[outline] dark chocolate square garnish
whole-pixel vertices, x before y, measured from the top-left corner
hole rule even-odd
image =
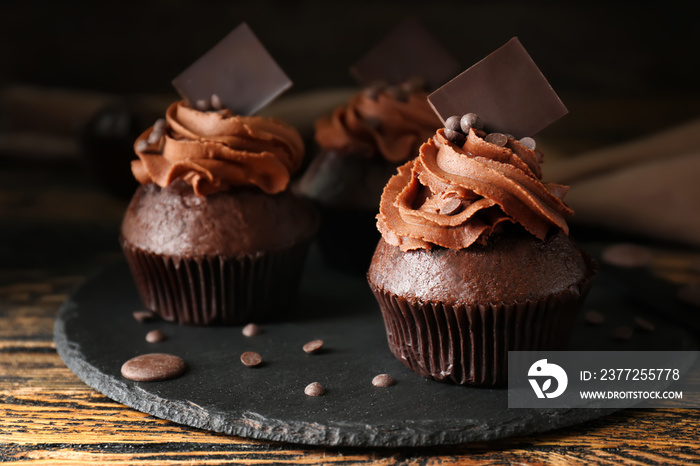
[[[518,138],[532,136],[566,114],[568,111],[525,49],[517,38],[513,38],[503,46],[450,81],[428,97],[429,102],[443,121],[453,115],[462,115],[466,113],[476,113],[481,117],[486,131],[508,133]]]
[[[425,80],[428,89],[435,89],[443,84],[459,71],[459,63],[441,45],[429,32],[417,18],[413,17],[404,21],[395,28],[380,42],[349,69],[362,85],[368,85],[375,81],[385,81],[389,84],[396,84],[418,76]]]
[[[198,101],[210,101],[213,94],[217,95],[223,106],[240,115],[251,115],[293,85],[291,81],[270,55],[246,23],[242,23],[171,82],[180,95],[194,105]]]

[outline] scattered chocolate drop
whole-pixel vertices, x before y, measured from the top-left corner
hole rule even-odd
[[[161,330],[156,329],[151,331],[147,333],[145,338],[147,342],[152,343],[158,343],[167,340],[168,336],[161,331]]]
[[[446,127],[444,130],[445,137],[452,143],[461,147],[465,143],[466,139],[465,135],[457,131],[452,130]]]
[[[132,358],[123,364],[121,368],[121,375],[130,380],[147,382],[168,380],[182,375],[186,369],[186,363],[180,358],[173,355],[162,353],[149,353]]]
[[[223,109],[223,105],[221,101],[221,100],[217,94],[212,94],[211,99],[211,104],[212,108],[216,110],[220,110]]]
[[[393,385],[396,383],[394,378],[388,374],[379,374],[373,378],[372,383],[375,387],[388,387]]]
[[[453,131],[460,132],[461,130],[460,123],[461,117],[457,115],[453,115],[446,119],[444,124],[445,128],[449,129]]]
[[[584,320],[588,323],[592,325],[598,325],[602,324],[605,320],[604,315],[598,311],[591,310],[584,313]]]
[[[467,135],[472,127],[477,130],[483,130],[483,124],[481,118],[477,114],[473,113],[468,113],[463,115],[460,121],[460,126],[462,131]]]
[[[455,198],[451,198],[446,201],[440,209],[440,214],[445,215],[452,215],[459,211],[462,207],[462,203],[461,199]]]
[[[304,388],[304,393],[309,396],[321,396],[325,394],[326,393],[325,389],[320,383],[316,382],[313,382],[308,385]]]
[[[154,129],[149,135],[147,139],[147,143],[150,144],[154,144],[160,140],[162,138],[163,134],[162,132],[158,131],[154,128]]]
[[[138,152],[143,152],[147,150],[148,146],[148,144],[146,140],[140,140],[136,142],[135,149]]]
[[[310,341],[305,344],[304,344],[302,348],[304,352],[309,353],[315,353],[319,352],[322,348],[324,343],[323,340],[318,339],[316,340]]]
[[[250,337],[258,335],[263,332],[261,327],[254,323],[249,323],[242,328],[242,334],[247,337]]]
[[[620,267],[631,268],[641,267],[649,265],[652,260],[652,253],[648,248],[630,243],[618,243],[605,248],[602,254],[602,260],[608,264]]]
[[[161,118],[157,119],[153,126],[154,130],[154,131],[165,132],[167,128],[167,123],[165,119]]]
[[[198,99],[195,104],[196,109],[197,109],[201,111],[205,111],[209,110],[211,106],[209,102],[205,99]]]
[[[508,138],[505,134],[501,133],[489,133],[484,139],[485,141],[502,147],[506,145],[508,140]]]
[[[150,321],[155,320],[156,316],[157,315],[153,312],[148,310],[141,310],[137,311],[134,311],[133,314],[134,319],[141,323]]]
[[[519,140],[521,144],[529,149],[534,151],[536,147],[536,143],[534,139],[530,137],[524,137]]]
[[[687,304],[700,308],[700,285],[696,284],[690,284],[682,287],[678,290],[677,295],[679,299]]]
[[[242,352],[240,359],[243,364],[248,367],[254,367],[260,365],[262,361],[262,358],[260,354],[252,351],[248,351],[243,353]]]
[[[648,332],[652,332],[655,331],[655,327],[653,323],[646,319],[641,317],[635,317],[634,320],[635,324],[640,328]]]
[[[611,335],[614,339],[619,340],[627,340],[631,338],[633,333],[633,329],[629,326],[624,325],[615,328],[612,332]]]

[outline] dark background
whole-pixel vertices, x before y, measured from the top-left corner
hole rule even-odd
[[[562,92],[572,90],[598,96],[695,91],[698,85],[700,29],[693,2],[617,2],[415,1],[333,1],[305,0],[279,1],[163,0],[80,2],[27,1],[0,2],[0,48],[3,57],[0,69],[0,85],[18,82],[44,86],[59,86],[122,93],[170,92],[170,80],[243,20],[247,22],[294,81],[296,92],[320,88],[353,85],[347,68],[404,17],[416,15],[466,68],[517,35],[556,89]]]

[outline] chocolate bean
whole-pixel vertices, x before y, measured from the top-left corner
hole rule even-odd
[[[323,340],[317,339],[319,340],[316,340],[310,341],[305,344],[304,344],[302,348],[304,352],[309,353],[315,353],[319,352],[322,348],[324,343]]]
[[[211,102],[206,99],[198,99],[195,104],[196,109],[200,110],[201,111],[208,111],[211,107]]]
[[[534,139],[530,137],[524,137],[519,140],[521,144],[529,149],[534,151],[536,147],[536,143]]]
[[[163,133],[166,131],[167,127],[167,122],[164,118],[161,118],[157,119],[153,126],[154,131],[158,131]]]
[[[134,319],[138,321],[139,322],[145,322],[154,320],[156,318],[156,314],[153,312],[149,310],[142,310],[138,311],[134,311],[133,314]]]
[[[223,105],[221,101],[221,100],[217,94],[212,94],[211,99],[211,104],[214,110],[219,110],[223,109]]]
[[[584,320],[588,323],[592,325],[598,325],[602,324],[605,320],[604,314],[594,310],[589,310],[584,315]]]
[[[445,128],[452,130],[452,131],[461,132],[460,122],[461,118],[461,117],[457,115],[453,115],[446,119],[444,124]]]
[[[150,353],[135,357],[125,362],[121,368],[121,375],[130,380],[147,382],[168,380],[182,375],[186,369],[186,363],[180,358],[173,355],[162,353]]]
[[[457,131],[452,130],[446,127],[444,130],[445,137],[451,142],[456,145],[461,147],[465,143],[466,139],[465,135]]]
[[[147,150],[149,145],[147,141],[142,139],[136,142],[135,146],[135,150],[138,152],[143,152]]]
[[[157,329],[150,331],[147,333],[145,338],[147,342],[152,343],[158,343],[167,340],[168,337],[160,330]]]
[[[389,96],[399,101],[404,102],[408,100],[408,94],[402,89],[398,86],[388,86],[385,91]]]
[[[646,319],[641,317],[635,317],[634,320],[635,324],[642,329],[648,332],[652,332],[655,331],[655,327],[653,323]]]
[[[462,205],[461,199],[455,198],[451,198],[446,201],[440,209],[440,214],[445,215],[452,215],[461,209]]]
[[[325,394],[326,393],[325,389],[320,383],[316,382],[311,383],[305,387],[304,393],[309,396],[321,396]]]
[[[505,134],[501,133],[489,133],[484,139],[485,141],[502,147],[506,145],[508,140],[508,138]]]
[[[150,145],[157,143],[163,136],[163,133],[154,129],[149,135],[147,139],[147,143]]]
[[[611,265],[629,268],[642,267],[650,264],[652,259],[652,253],[648,248],[630,243],[620,243],[609,246],[603,250],[602,257],[603,261]]]
[[[470,129],[473,128],[479,130],[483,130],[483,124],[481,118],[477,114],[473,113],[464,114],[460,120],[460,127],[462,131],[466,134],[468,134]]]
[[[394,378],[388,374],[379,374],[373,378],[372,383],[375,387],[388,387],[393,385],[396,383]]]
[[[617,340],[627,340],[631,338],[633,334],[633,330],[632,327],[625,325],[619,326],[614,329],[611,334],[612,337]]]
[[[262,328],[257,325],[258,324],[253,323],[249,323],[242,328],[242,334],[247,337],[250,337],[258,335],[262,332]]]
[[[262,361],[262,358],[260,354],[252,351],[248,351],[241,354],[240,359],[243,364],[248,367],[254,367],[260,365]]]

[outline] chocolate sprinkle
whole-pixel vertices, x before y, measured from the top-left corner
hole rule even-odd
[[[320,383],[316,382],[313,382],[308,385],[304,388],[304,393],[309,396],[321,396],[325,394],[326,393],[325,389]]]
[[[147,139],[147,143],[150,144],[154,144],[160,140],[163,136],[163,132],[159,131],[154,128],[149,135]]]
[[[485,141],[502,147],[506,145],[508,140],[508,138],[505,134],[501,133],[489,133],[484,139]]]
[[[375,387],[387,387],[391,386],[395,384],[395,379],[388,374],[379,374],[373,378],[372,383]]]
[[[302,346],[303,351],[310,354],[319,352],[322,348],[324,343],[323,340],[318,339],[306,343]]]
[[[158,119],[157,119],[153,126],[154,130],[154,131],[165,132],[167,128],[167,122],[164,118],[160,118]]]
[[[260,354],[256,352],[248,351],[241,354],[240,359],[243,364],[248,367],[256,367],[262,363],[262,358]]]
[[[247,337],[250,337],[258,335],[262,332],[262,328],[257,325],[258,324],[253,323],[249,323],[242,328],[242,334]]]
[[[158,343],[167,340],[167,335],[162,332],[161,330],[155,329],[156,330],[152,330],[147,333],[145,338],[147,342],[152,343]]]
[[[460,132],[452,130],[446,127],[444,130],[445,137],[452,143],[461,147],[466,141],[466,136]]]
[[[213,108],[213,109],[217,110],[221,110],[223,109],[223,105],[221,101],[221,100],[217,94],[212,94],[210,101]]]
[[[195,108],[201,111],[206,111],[210,109],[211,105],[211,103],[206,99],[197,99],[199,100],[196,100]]]
[[[141,323],[149,321],[155,320],[156,316],[157,315],[153,312],[149,310],[140,310],[138,311],[134,311],[133,314],[134,319]]]
[[[457,115],[453,115],[446,119],[444,124],[445,128],[450,129],[450,130],[459,132],[462,131],[460,123],[461,119],[461,117]]]
[[[168,380],[182,375],[186,369],[186,365],[182,359],[173,355],[162,353],[149,353],[132,358],[123,364],[121,368],[121,373],[125,378],[136,381],[148,382]]]
[[[530,137],[524,137],[519,140],[521,144],[529,149],[534,151],[536,147],[536,143],[534,139]]]
[[[468,134],[471,128],[479,130],[483,130],[483,123],[481,119],[477,114],[473,113],[467,113],[462,116],[460,123],[460,127],[462,132]]]
[[[136,142],[135,149],[138,152],[143,152],[147,150],[148,148],[148,142],[145,140],[140,140]]]

